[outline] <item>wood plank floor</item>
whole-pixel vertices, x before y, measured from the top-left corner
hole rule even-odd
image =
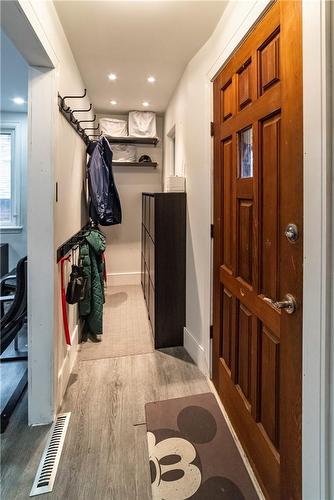
[[[182,347],[134,355],[120,356],[117,345],[115,351],[110,350],[111,358],[87,360],[82,359],[80,352],[78,362],[72,374],[61,411],[72,411],[69,428],[53,492],[43,497],[66,500],[147,500],[151,499],[144,406],[147,402],[191,395],[210,391],[207,380],[194,364]],[[29,498],[29,494],[46,439],[48,427],[27,428],[27,397],[25,396],[18,407],[2,440],[1,446],[2,478],[1,498],[21,500]],[[114,308],[114,314],[124,314],[124,308]],[[138,330],[138,322],[132,322],[135,331],[145,331],[145,327]],[[137,346],[141,345],[137,335]],[[110,306],[109,300],[106,307]]]
[[[104,332],[102,336],[102,342],[96,344],[89,342],[84,343],[80,345],[80,350],[79,359],[83,360],[107,358],[118,356],[149,353],[154,351],[153,338],[142,289],[140,285],[129,285],[127,286],[114,286],[107,289],[105,295],[106,301],[104,309]]]
[[[108,499],[126,500],[131,499],[150,499],[151,495],[148,462],[144,406],[146,402],[171,398],[208,391],[209,387],[205,378],[192,363],[183,349],[173,349],[169,351],[94,361],[79,362],[76,381],[67,392],[63,407],[64,411],[73,411],[53,498]]]
[[[71,500],[82,499],[93,500],[112,499],[119,500],[150,499],[151,495],[148,463],[144,406],[146,402],[166,399],[210,391],[207,381],[181,347],[147,354],[79,362],[71,378],[64,402],[62,410],[72,412],[69,428],[53,492],[44,497]],[[3,439],[2,446],[2,499],[27,499],[45,442],[46,429],[41,427],[27,428],[26,423],[26,398],[24,398]]]

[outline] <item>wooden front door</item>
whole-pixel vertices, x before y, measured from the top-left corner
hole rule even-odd
[[[301,499],[301,411],[302,273],[303,178],[302,159],[302,77],[301,2],[282,1],[273,4],[214,80],[214,322],[213,345],[213,380],[239,438],[247,454],[267,498],[271,500]],[[292,314],[285,301],[291,303],[289,293],[296,299],[296,309]],[[289,224],[294,224],[299,232],[295,236],[294,227],[287,230]]]

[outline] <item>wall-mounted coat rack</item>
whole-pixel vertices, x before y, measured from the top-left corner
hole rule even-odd
[[[88,109],[71,109],[71,107],[67,105],[65,101],[68,99],[82,99],[87,96],[87,91],[85,88],[84,94],[79,96],[75,96],[71,95],[62,97],[58,92],[58,103],[59,109],[62,114],[68,122],[72,127],[78,134],[88,147],[92,137],[99,137],[101,134],[90,134],[85,131],[95,131],[99,130],[99,124],[95,127],[87,127],[83,128],[80,123],[94,123],[96,119],[96,115],[94,113],[94,118],[89,120],[80,120],[75,117],[75,113],[88,112],[93,108],[91,103]]]
[[[75,234],[60,246],[57,250],[57,263],[69,252],[82,242],[84,239],[88,229],[92,227],[91,223],[88,223],[84,226]]]

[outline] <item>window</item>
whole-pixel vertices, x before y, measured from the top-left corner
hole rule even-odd
[[[20,180],[18,160],[16,153],[15,135],[16,129],[15,127],[10,127],[6,128],[1,128],[0,137],[0,226],[2,229],[11,228],[18,228],[20,221],[19,213],[20,205],[19,201],[20,199],[19,193],[20,185]]]
[[[239,153],[240,175],[241,178],[248,178],[253,177],[253,145],[252,128],[248,128],[239,133]]]

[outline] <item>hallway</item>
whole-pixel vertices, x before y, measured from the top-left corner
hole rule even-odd
[[[105,339],[99,344],[83,344],[66,392],[61,411],[72,413],[53,492],[45,496],[54,499],[92,499],[143,500],[151,498],[151,492],[145,420],[145,403],[203,393],[211,391],[206,378],[194,364],[183,348],[173,348],[153,352],[147,333],[151,334],[140,286],[108,287],[105,311]],[[27,427],[27,399],[26,394],[17,409],[2,441],[2,497],[11,500],[28,499],[31,488],[46,439],[48,427]],[[118,331],[119,344],[107,341],[117,330],[116,326],[119,321],[123,321],[122,332]],[[137,347],[130,352],[127,340],[131,335],[137,338]],[[101,353],[101,358],[86,360],[89,354],[93,359],[96,353]],[[103,359],[103,345],[110,356]],[[110,329],[111,322],[116,330]]]
[[[334,299],[333,133],[334,115],[334,0],[263,0],[151,1],[135,0],[1,0],[0,168],[1,310],[0,334],[2,407],[0,445],[1,499],[18,500],[41,494],[60,500],[186,500],[327,500],[334,499],[334,369]],[[25,328],[23,350],[17,348],[21,328]],[[16,363],[23,369],[14,375]]]

